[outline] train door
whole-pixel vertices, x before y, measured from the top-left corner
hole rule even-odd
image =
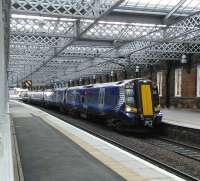
[[[88,105],[87,100],[87,90],[85,90],[83,95],[82,96],[81,101],[82,99],[83,110],[84,108],[87,112]]]
[[[72,104],[74,106],[76,106],[76,90],[73,90],[72,95],[73,93],[73,97]]]
[[[100,112],[103,112],[104,104],[105,92],[105,88],[100,88],[99,93],[99,99],[98,104],[98,108]]]
[[[140,80],[139,79],[138,84],[139,91],[138,91],[140,95],[139,97],[140,97],[139,105],[140,109],[141,112],[144,117],[152,117],[154,112],[153,107],[152,90],[152,86],[151,82],[142,80]]]

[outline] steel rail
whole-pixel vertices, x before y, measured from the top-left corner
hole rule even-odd
[[[171,146],[177,146],[177,151],[175,148],[174,152],[181,155],[197,161],[200,161],[200,148],[198,147],[187,144],[173,140],[167,138],[161,137],[159,137],[158,140],[162,140],[170,144],[175,144]],[[178,150],[181,149],[182,149],[182,151]]]

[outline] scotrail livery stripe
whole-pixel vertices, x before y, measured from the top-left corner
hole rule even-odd
[[[144,85],[141,85],[141,97],[142,101],[143,115],[146,116],[152,116],[153,114],[152,100],[151,89],[150,85],[146,84],[142,84]]]

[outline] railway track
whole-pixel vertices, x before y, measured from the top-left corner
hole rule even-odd
[[[72,121],[68,121],[61,116],[56,115],[59,113],[52,113],[52,111],[50,111],[50,112],[46,110],[48,113],[60,118],[62,120],[68,123],[85,131],[112,144],[122,149],[139,157],[146,160],[146,161],[150,162],[155,165],[176,175],[184,179],[189,180],[195,181],[199,181],[199,179],[195,177],[177,169],[162,162],[147,155],[138,151],[135,149],[125,145],[115,140],[101,134],[95,131],[93,131],[84,127],[79,124],[73,123]],[[166,146],[167,142],[171,142],[169,140],[162,138],[158,138],[161,140],[165,140],[165,145],[163,142],[163,146]],[[154,142],[155,143],[151,142],[151,144],[158,144],[159,139],[155,141],[155,138],[154,141]],[[150,140],[147,142],[153,141],[153,138],[152,140],[148,139]],[[183,152],[182,155],[184,155],[185,156]],[[175,150],[178,151],[178,149]],[[186,146],[185,144],[184,146]]]
[[[157,137],[159,138],[151,138],[147,140],[145,140],[146,143],[154,145],[176,153],[180,155],[184,156],[197,161],[200,161],[200,148],[196,147],[186,144],[182,143],[169,139],[161,137]]]

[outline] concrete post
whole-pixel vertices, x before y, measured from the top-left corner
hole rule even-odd
[[[4,21],[4,17],[2,1],[0,1],[0,95],[1,99],[0,104],[0,115],[3,115],[8,112],[8,94],[7,81],[6,64],[5,47],[4,30],[4,25],[5,27]]]

